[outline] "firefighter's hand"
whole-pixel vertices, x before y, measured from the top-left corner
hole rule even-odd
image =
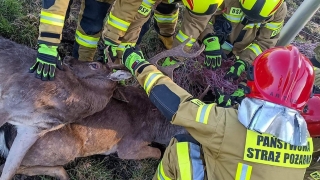
[[[234,80],[237,80],[240,76],[242,73],[243,72],[247,70],[247,65],[245,61],[238,59],[234,64],[234,65],[230,67],[229,71],[227,73],[224,77],[224,79],[230,79],[230,78]]]
[[[204,54],[205,56],[205,60],[204,65],[210,69],[216,69],[221,66],[222,56],[222,52],[218,37],[211,34],[209,34],[204,38],[203,43],[205,46]]]
[[[110,58],[112,62],[115,62],[117,58],[117,52],[118,44],[115,43],[111,41],[106,40],[104,41],[103,54],[103,59],[102,57],[103,62],[101,63],[107,63],[109,58]]]
[[[56,67],[57,68],[63,71],[62,62],[57,51],[58,46],[50,46],[43,44],[39,44],[39,47],[36,62],[32,65],[34,66],[30,67],[29,72],[32,73],[36,70],[36,78],[38,78],[44,81],[51,80],[49,81],[54,80]]]
[[[126,46],[122,57],[122,63],[129,69],[132,74],[134,74],[134,70],[133,70],[135,66],[144,62],[147,62],[144,58],[142,51],[137,47]]]
[[[214,88],[216,102],[219,107],[223,107],[227,108],[232,106],[231,101],[231,99],[229,95],[222,94],[224,93],[217,88]]]
[[[233,105],[238,103],[239,105],[241,102],[245,97],[245,89],[244,91],[245,87],[241,84],[239,84],[238,89],[231,94],[231,98],[232,104]]]

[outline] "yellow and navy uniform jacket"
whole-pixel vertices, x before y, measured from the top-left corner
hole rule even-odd
[[[199,100],[194,98],[187,92],[176,84],[168,77],[164,75],[154,66],[144,61],[133,68],[137,79],[146,92],[152,102],[172,124],[185,127],[190,134],[198,143],[189,143],[183,142],[173,139],[166,151],[155,175],[153,179],[179,179],[188,180],[202,178],[212,180],[219,179],[234,180],[281,180],[285,179],[296,180],[303,180],[304,174],[312,159],[313,146],[312,139],[309,137],[307,146],[294,146],[284,142],[270,135],[257,133],[246,129],[239,121],[237,117],[238,111],[233,108],[227,108],[217,107],[216,104],[206,104]]]
[[[223,49],[227,50],[226,53],[228,54],[231,46],[232,53],[240,59],[245,61],[251,64],[256,57],[265,50],[275,46],[279,38],[279,34],[283,26],[284,22],[287,12],[287,6],[285,1],[279,8],[275,14],[265,21],[260,23],[251,23],[246,22],[245,16],[240,7],[240,4],[238,0],[224,0],[224,1],[217,11],[212,19],[212,24],[214,23],[216,16],[222,16],[230,22],[232,26],[232,31],[228,38],[226,43],[222,45]],[[212,25],[209,24],[201,36],[200,40],[207,34],[213,31]],[[231,45],[226,45],[229,43]]]

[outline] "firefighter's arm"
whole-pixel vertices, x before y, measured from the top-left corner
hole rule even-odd
[[[191,47],[196,40],[200,35],[200,41],[207,34],[212,32],[209,27],[208,24],[211,18],[218,8],[219,4],[211,0],[194,0],[192,4],[188,1],[186,0],[182,0],[183,4],[185,5],[187,10],[185,12],[184,10],[182,25],[181,23],[181,28],[178,33],[176,37],[180,42],[182,42],[192,35],[192,39],[189,41],[191,42],[186,45],[190,47]],[[204,34],[203,31],[207,32],[209,33]]]
[[[280,32],[283,26],[285,17],[287,12],[287,8],[286,3],[283,3],[281,8],[274,14],[274,19],[271,21],[263,25],[260,26],[262,26],[259,31],[254,41],[243,51],[239,54],[239,59],[246,61],[251,64],[255,58],[265,50],[275,46],[279,38]]]
[[[211,33],[215,32],[214,31],[213,26],[215,23],[216,17],[222,14],[223,12],[224,4],[222,4],[212,16],[207,25],[206,24],[206,28],[201,33],[198,38],[198,40],[202,42],[204,37],[208,34]]]
[[[200,35],[206,28],[210,19],[211,19],[212,14],[206,15],[208,14],[196,14],[189,10],[185,10],[187,11],[184,11],[183,18],[184,18],[181,25],[181,29],[178,32],[176,36],[177,40],[181,43],[192,36],[192,37],[188,44],[186,45],[190,48],[196,41],[196,40]]]
[[[216,104],[206,104],[197,99],[194,98],[186,91],[173,82],[170,78],[161,73],[156,67],[146,62],[144,62],[136,68],[135,73],[137,79],[148,95],[150,100],[171,123],[185,127],[190,134],[201,144],[217,151],[217,154],[221,143],[224,132],[224,128],[226,117],[226,113],[225,109],[217,107]]]

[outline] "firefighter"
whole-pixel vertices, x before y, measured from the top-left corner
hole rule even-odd
[[[211,17],[223,0],[181,0],[187,9],[183,15],[184,19],[182,23],[182,27],[174,40],[173,37],[178,19],[178,1],[170,0],[158,0],[158,3],[154,11],[155,26],[160,38],[167,49],[169,49],[184,41],[188,37],[192,35],[193,37],[187,45],[190,48],[200,34],[205,28]],[[137,39],[141,25],[149,19],[152,6],[156,3],[157,0],[152,0],[134,1],[128,3],[124,3],[120,0],[115,3],[112,9],[104,29],[103,36],[108,50],[107,54],[115,61],[119,64],[125,46],[128,45],[134,46]]]
[[[64,25],[67,8],[72,2],[69,5],[69,0],[43,0],[40,19],[38,43],[38,52],[36,62],[29,70],[32,74],[35,70],[36,77],[45,81],[48,80],[54,80],[55,72],[56,68],[62,70],[62,62],[57,50],[59,44],[62,38],[62,30]],[[96,49],[103,25],[103,21],[106,15],[111,3],[114,0],[82,0],[81,4],[81,8],[78,20],[78,24],[75,37],[77,38],[74,46],[73,55],[76,58],[83,61],[92,61]]]
[[[285,1],[283,0],[225,0],[220,7],[220,8],[212,19],[212,24],[218,23],[220,26],[225,23],[231,24],[232,30],[230,34],[226,37],[224,42],[219,42],[218,40],[221,36],[217,38],[215,45],[217,50],[215,55],[206,55],[206,61],[205,65],[213,69],[219,68],[221,65],[221,56],[224,52],[229,57],[234,55],[236,58],[234,65],[230,68],[226,74],[225,79],[232,79],[236,80],[240,75],[252,63],[255,58],[265,50],[275,46],[279,38],[279,34],[283,26],[285,17],[287,13],[287,6]],[[209,24],[200,37],[201,38],[205,36],[205,35],[214,31],[213,26]],[[219,51],[220,44],[223,50],[224,51]]]
[[[179,0],[169,0],[167,1],[163,1],[156,7],[154,15],[154,26],[159,38],[164,45],[166,49],[170,49],[178,45],[183,42],[191,36],[192,36],[191,40],[187,44],[184,51],[189,51],[199,36],[204,30],[207,24],[218,7],[222,4],[223,0],[218,0],[214,1],[210,0],[181,0],[186,9],[183,14],[183,20],[180,28],[178,32],[174,37],[176,27],[178,19],[178,12],[179,14],[178,4]],[[167,57],[163,62],[162,66],[167,66],[175,64],[176,60],[183,60],[178,57]],[[212,52],[211,45],[211,37],[208,37],[203,41],[207,48],[206,49],[207,52]]]
[[[156,3],[156,0],[132,0],[128,1],[120,0],[116,0],[114,5],[113,5],[104,27],[104,30],[102,36],[106,47],[105,58],[105,63],[109,56],[115,63],[119,64],[125,45],[135,46],[138,40],[140,31],[142,26],[147,22],[150,16],[153,5]]]
[[[273,48],[265,51],[255,59],[253,66],[251,66],[247,86],[248,92],[240,104],[239,109],[219,107],[215,104],[205,104],[200,100],[193,97],[187,92],[177,85],[168,77],[164,75],[154,66],[144,59],[142,53],[138,48],[132,47],[125,50],[122,59],[123,63],[136,77],[139,83],[145,90],[151,101],[172,124],[185,127],[191,136],[178,135],[173,138],[167,148],[155,174],[154,179],[201,179],[270,180],[280,180],[285,179],[298,180],[303,179],[305,171],[311,161],[313,149],[312,139],[310,138],[305,120],[300,113],[306,103],[312,95],[314,79],[314,74],[311,62],[300,54],[299,50],[293,46]],[[222,96],[217,98],[226,100],[225,106],[232,104]]]
[[[75,34],[75,41],[72,56],[77,59],[81,61],[93,61],[96,52],[103,28],[104,20],[106,17],[109,9],[114,0],[81,0],[81,6],[80,11],[78,17],[77,28]]]

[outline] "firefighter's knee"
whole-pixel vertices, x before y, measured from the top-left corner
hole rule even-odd
[[[47,9],[48,9],[55,4],[55,0],[43,0],[42,3],[42,8]]]
[[[177,3],[168,4],[164,3],[161,2],[161,3],[157,5],[156,10],[161,13],[164,14],[170,14],[177,10],[178,8],[178,7]]]
[[[107,12],[111,4],[99,2],[95,0],[86,0],[85,3],[85,8],[84,8],[82,17],[80,23],[80,25],[84,32],[88,35],[93,35],[98,33],[102,30],[103,24],[103,22],[107,14]]]

